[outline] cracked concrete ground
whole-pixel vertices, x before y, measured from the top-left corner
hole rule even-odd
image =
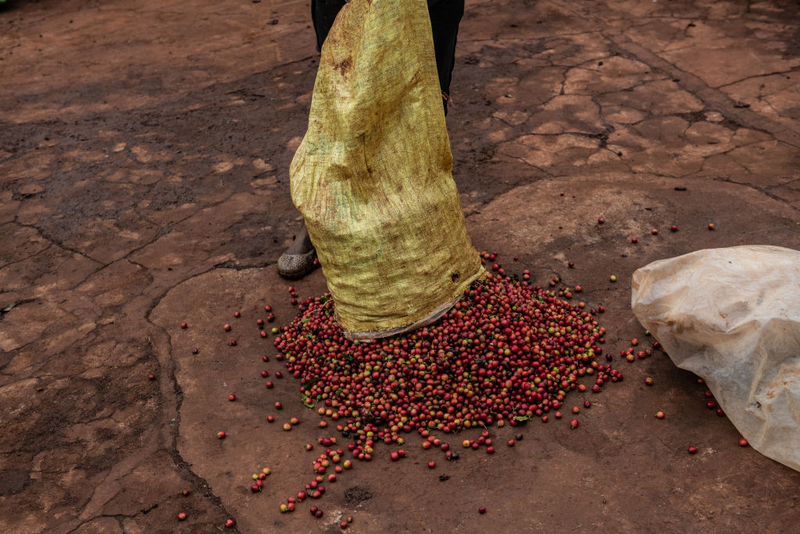
[[[607,388],[581,417],[581,431],[570,432],[562,422],[528,424],[523,442],[492,457],[471,453],[430,473],[424,466],[432,456],[409,440],[410,461],[399,466],[380,458],[344,474],[321,501],[326,518],[279,514],[277,504],[307,479],[311,461],[301,446],[321,436],[314,414],[303,409],[293,379],[276,380],[275,390],[265,390],[260,370],[278,371],[270,338],[260,339],[254,320],[266,302],[275,307],[279,325],[293,317],[284,283],[273,265],[300,225],[288,194],[288,165],[304,131],[317,62],[306,1],[212,2],[66,0],[58,2],[16,0],[0,14],[0,532],[96,533],[338,531],[334,518],[352,513],[356,532],[463,532],[555,529],[592,532],[788,532],[800,520],[799,474],[737,445],[737,429],[705,408],[702,386],[661,356],[621,366],[627,381]],[[698,1],[469,0],[460,36],[448,122],[458,183],[469,231],[478,250],[498,250],[508,272],[530,268],[538,284],[558,273],[569,284],[582,283],[587,304],[606,306],[607,352],[615,354],[642,332],[629,310],[630,275],[638,266],[701,248],[757,243],[800,248],[800,9],[796,2]],[[274,469],[265,492],[253,496],[247,479],[266,464]],[[264,420],[268,413],[307,421],[288,435]],[[295,285],[304,297],[325,291],[320,271]],[[232,322],[239,347],[229,347],[224,322]],[[641,385],[647,374],[657,379],[654,389]],[[684,453],[690,443],[702,449],[695,457]],[[663,422],[651,417],[659,409],[669,414]]]

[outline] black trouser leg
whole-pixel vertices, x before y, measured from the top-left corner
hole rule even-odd
[[[312,0],[311,4],[312,20],[317,39],[317,49],[319,52],[333,24],[336,17],[340,10],[345,4],[345,0]]]
[[[446,114],[452,75],[455,59],[455,50],[459,25],[464,12],[465,0],[428,0],[428,6],[432,29],[438,75]],[[312,0],[311,6],[313,23],[317,38],[317,46],[320,50],[330,30],[339,11],[345,4],[344,0]]]
[[[433,37],[438,74],[446,113],[455,59],[455,51],[460,21],[464,13],[465,0],[428,0],[430,17],[433,33]]]

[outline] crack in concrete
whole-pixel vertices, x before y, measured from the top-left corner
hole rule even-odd
[[[105,266],[106,264],[77,249],[72,248],[63,244],[60,240],[48,235],[46,231],[32,224],[25,224],[18,221],[16,214],[12,222],[22,227],[29,228],[35,230],[40,236],[63,249],[83,257],[98,264]]]
[[[166,358],[169,363],[168,376],[173,389],[175,400],[174,410],[175,414],[175,425],[162,425],[159,429],[159,435],[164,428],[168,428],[170,435],[170,443],[164,450],[170,455],[181,477],[191,482],[194,487],[229,517],[233,517],[225,507],[220,497],[214,493],[210,483],[203,477],[194,472],[191,466],[182,456],[178,448],[178,439],[180,431],[181,417],[181,408],[183,403],[184,395],[176,376],[177,364],[172,356],[173,350],[172,338],[168,331],[152,321],[151,314],[162,300],[172,291],[179,286],[195,278],[206,274],[219,268],[228,262],[224,262],[213,266],[206,270],[183,279],[165,290],[158,297],[154,298],[144,316],[145,321],[153,328],[165,336],[168,347]],[[152,354],[157,354],[158,350],[149,339]],[[230,532],[239,532],[235,526]],[[275,262],[267,262],[263,266],[270,265]],[[244,267],[240,270],[248,268],[258,268],[256,267]]]
[[[762,74],[750,76],[745,77],[740,79],[733,82],[727,83],[716,87],[717,90],[727,87],[741,83],[748,80],[760,78],[765,77],[797,72],[796,67],[790,69]]]
[[[9,266],[24,262],[32,258],[36,257],[50,249],[54,244],[51,240],[48,246],[41,250],[26,257],[16,260],[10,262],[0,266],[0,270],[4,269]]]
[[[780,186],[775,186],[768,188],[764,188],[748,182],[741,182],[725,177],[715,177],[714,181],[738,185],[752,189],[771,199],[776,201],[795,211],[800,212],[800,207],[796,207],[786,200],[772,193],[768,189]]]

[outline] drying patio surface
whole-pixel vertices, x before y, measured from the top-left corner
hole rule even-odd
[[[744,244],[771,244],[800,249],[800,6],[795,2],[698,1],[470,0],[461,26],[448,122],[457,182],[470,236],[478,250],[496,251],[507,273],[529,269],[537,285],[559,276],[568,285],[580,284],[587,307],[605,306],[599,320],[608,331],[605,348],[626,378],[596,394],[571,393],[566,408],[593,400],[576,431],[564,420],[491,430],[498,444],[521,431],[525,437],[513,448],[498,446],[497,455],[465,450],[455,463],[420,447],[416,434],[406,440],[409,459],[393,464],[387,447],[376,447],[375,459],[342,473],[317,503],[326,515],[315,520],[304,502],[294,514],[281,514],[277,506],[309,480],[314,456],[302,447],[337,433],[302,405],[298,382],[287,375],[268,391],[259,372],[281,370],[270,335],[262,339],[255,321],[267,303],[275,307],[276,325],[288,324],[297,311],[274,265],[301,223],[289,197],[288,166],[305,130],[317,60],[307,1],[15,1],[0,8],[0,531],[10,533],[337,532],[342,517],[354,515],[353,532],[788,532],[800,519],[800,474],[738,445],[739,434],[730,422],[705,407],[704,387],[660,353],[630,364],[618,356],[634,336],[650,344],[630,310],[630,276],[638,266],[699,249]],[[294,285],[302,298],[326,291],[320,270]],[[250,493],[251,473],[271,467],[264,492]],[[303,422],[290,433],[280,424],[295,415]]]

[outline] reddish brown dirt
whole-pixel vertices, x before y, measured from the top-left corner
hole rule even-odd
[[[472,532],[526,530],[593,532],[790,532],[797,525],[800,474],[739,446],[736,428],[704,407],[703,388],[662,355],[631,364],[615,359],[627,378],[596,395],[574,395],[568,405],[594,400],[575,432],[563,421],[527,425],[523,442],[492,456],[467,452],[454,464],[408,440],[409,459],[394,465],[380,446],[375,460],[343,474],[320,502],[326,518],[313,520],[304,503],[294,515],[280,515],[276,505],[310,477],[311,455],[301,448],[321,435],[317,415],[302,408],[295,380],[283,378],[268,392],[258,372],[281,367],[260,357],[275,354],[270,341],[258,337],[254,319],[267,301],[276,307],[279,323],[292,319],[286,287],[273,266],[300,223],[288,195],[288,164],[304,133],[317,59],[306,1],[33,1],[17,0],[0,9],[0,441],[0,532],[98,533],[338,531],[337,516],[355,515],[354,532]],[[557,274],[584,287],[583,300],[609,309],[602,319],[612,355],[644,333],[630,312],[630,275],[653,260],[708,247],[758,243],[800,248],[800,159],[798,9],[793,1],[469,1],[460,36],[449,123],[457,183],[475,247],[499,251],[508,272],[531,268],[538,284]],[[276,399],[285,403],[278,422],[296,415],[304,422],[289,434],[264,420]],[[248,476],[268,464],[273,470],[265,493],[250,494]],[[296,284],[302,297],[325,291],[320,271]],[[226,346],[225,321],[232,323],[239,347]],[[502,444],[514,431],[506,427],[494,433]],[[228,517],[237,519],[236,529],[222,527]]]

